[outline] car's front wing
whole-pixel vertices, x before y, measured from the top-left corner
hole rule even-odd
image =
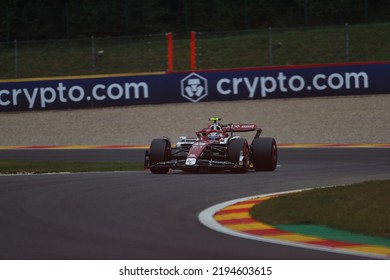
[[[236,164],[228,161],[215,160],[209,159],[199,159],[194,163],[196,164],[186,164],[186,159],[175,159],[170,161],[160,162],[153,164],[152,164],[147,167],[159,167],[166,168],[168,167],[174,169],[186,170],[209,169],[229,170],[232,169],[241,168],[242,166]]]

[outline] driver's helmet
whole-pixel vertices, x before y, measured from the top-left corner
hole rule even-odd
[[[220,133],[214,132],[212,132],[208,134],[208,139],[211,140],[219,140],[221,137]]]
[[[212,132],[211,131],[208,135],[208,139],[211,140],[218,140],[223,137],[223,132],[222,128],[220,124],[214,120],[214,123],[210,125],[209,124],[209,128]]]
[[[210,128],[210,129],[218,131],[222,131],[222,130],[221,126],[217,123],[215,123],[211,125]]]

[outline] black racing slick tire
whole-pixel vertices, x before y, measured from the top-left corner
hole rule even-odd
[[[154,139],[151,143],[149,151],[149,157],[151,168],[150,166],[150,171],[155,174],[165,174],[169,172],[169,167],[162,167],[152,166],[160,162],[165,162],[170,160],[171,154],[171,146],[168,140],[166,139]]]
[[[248,171],[249,167],[249,156],[250,158],[249,152],[250,152],[248,143],[247,143],[246,139],[242,138],[238,138],[230,141],[228,145],[228,151],[229,161],[232,162],[237,165],[240,165],[240,158],[242,155],[242,162],[240,167],[236,168],[232,168],[231,171],[233,173],[245,173]]]
[[[275,139],[271,137],[266,137],[262,138],[258,138],[254,139],[251,146],[252,152],[252,158],[251,160],[256,171],[275,171],[277,164],[277,158],[278,154],[277,151],[277,147]]]

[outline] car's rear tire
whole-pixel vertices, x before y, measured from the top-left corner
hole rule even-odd
[[[171,146],[168,140],[166,139],[154,139],[151,143],[149,151],[149,155],[150,165],[153,165],[159,162],[162,162],[169,161],[171,156]],[[168,167],[157,167],[151,166],[150,169],[152,173],[157,174],[164,174],[168,173],[170,168]]]
[[[275,171],[277,164],[277,147],[275,139],[271,137],[266,137],[262,138],[258,138],[254,139],[251,146],[252,152],[252,162],[256,171]]]
[[[237,165],[239,165],[241,153],[243,157],[242,162],[242,167],[238,168],[232,168],[231,171],[233,173],[245,173],[248,171],[249,167],[249,152],[250,152],[248,143],[247,143],[246,139],[242,138],[238,138],[230,141],[228,145],[228,152],[229,160]]]

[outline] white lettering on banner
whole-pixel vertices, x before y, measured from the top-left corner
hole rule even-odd
[[[139,99],[140,97],[140,90],[142,87],[144,95],[143,97],[146,99],[150,97],[149,96],[148,86],[145,82],[141,82],[139,83],[126,83],[125,86],[125,95],[126,99],[130,99],[130,90],[133,89],[135,99]]]
[[[364,84],[363,86],[364,88],[368,88],[369,87],[369,83],[367,74],[363,72],[357,73],[351,72],[353,73],[346,73],[345,75],[346,79],[345,80],[346,88],[349,89],[351,88],[351,81],[353,77],[355,88],[359,88],[360,84],[359,81],[361,77],[362,79]]]
[[[70,88],[69,91],[68,95],[70,100],[72,100],[74,102],[79,102],[84,99],[85,95],[84,89],[82,87],[78,86],[74,86]],[[79,96],[78,97],[74,94],[75,90],[77,93],[77,91],[79,92]]]
[[[99,101],[104,100],[108,97],[113,100],[117,100],[122,98],[124,93],[126,99],[131,99],[131,91],[135,99],[139,99],[141,90],[143,91],[143,98],[149,98],[149,91],[148,86],[144,81],[139,83],[125,83],[124,88],[119,84],[112,84],[108,87],[105,93],[106,86],[102,84],[98,84],[93,87],[92,91],[92,95],[94,99]],[[100,95],[98,91],[102,93]]]
[[[233,81],[233,90],[234,94],[238,94],[238,87],[241,82],[242,84],[242,78],[235,78]]]
[[[290,89],[296,92],[303,90],[303,89],[305,86],[305,81],[301,76],[295,75],[296,76],[292,76],[288,81],[288,85]],[[297,84],[295,81],[297,81],[299,85],[294,85]]]
[[[108,87],[107,92],[107,94],[109,98],[113,100],[117,100],[121,98],[123,95],[123,88],[118,84],[112,84]]]
[[[267,93],[271,93],[275,91],[277,87],[277,84],[275,78],[271,77],[261,77],[261,95],[262,97],[266,97],[267,95]],[[270,85],[270,87],[266,86],[269,85]]]
[[[40,88],[40,95],[41,103],[41,107],[44,108],[46,107],[46,104],[54,102],[56,98],[56,91],[52,88],[49,87],[45,88]],[[47,94],[48,92],[50,96],[48,97],[47,98]]]
[[[34,88],[32,95],[31,96],[28,90],[29,89],[24,88],[23,91],[29,103],[29,107],[30,109],[34,107],[35,101],[38,94],[38,88]],[[18,103],[14,104],[14,105],[18,105],[16,104]]]
[[[327,88],[326,83],[324,80],[326,79],[326,76],[323,74],[320,74],[316,75],[313,79],[313,85],[315,89],[320,90],[325,90]],[[318,82],[319,79],[323,80],[322,85],[319,85]]]
[[[13,103],[17,103],[17,99],[18,95],[22,92],[21,91],[20,89],[16,90],[15,89],[13,96]]]
[[[13,109],[41,109],[59,107],[73,107],[72,103],[95,101],[97,106],[99,102],[108,101],[115,101],[119,103],[126,100],[149,99],[149,85],[145,82],[119,82],[115,80],[111,83],[107,80],[96,80],[96,84],[89,84],[93,81],[82,82],[78,85],[76,79],[66,81],[56,81],[33,83],[0,83],[0,87],[7,86],[12,88],[0,88],[0,111],[5,110],[1,107],[16,107]],[[338,72],[315,73],[307,72],[303,75],[296,75],[300,72],[287,71],[282,70],[254,73],[269,73],[273,75],[265,76],[220,77],[212,86],[221,99],[234,95],[236,99],[243,99],[266,98],[273,94],[294,95],[300,92],[318,94],[322,91],[346,94],[351,89],[369,89],[369,78],[366,72]],[[197,102],[208,95],[208,80],[196,73],[192,73],[180,81],[181,96],[193,102]],[[238,72],[233,75],[239,75],[246,72]],[[287,75],[291,72],[295,75]]]
[[[93,96],[95,100],[101,101],[107,98],[106,97],[103,93],[103,95],[99,95],[97,94],[97,90],[100,89],[104,90],[105,88],[105,86],[101,84],[97,84],[97,86],[96,84],[92,90],[92,96]]]
[[[3,99],[3,95],[5,95],[9,96],[9,94],[10,94],[8,90],[1,90],[0,93],[0,105],[3,106],[8,106],[8,105],[12,103],[9,100]]]
[[[343,74],[337,73],[333,73],[329,75],[322,74],[318,74],[313,77],[310,85],[301,75],[294,75],[288,78],[283,72],[279,72],[276,78],[271,76],[250,78],[246,77],[240,78],[235,77],[231,79],[227,78],[219,79],[216,85],[217,92],[223,95],[237,94],[247,92],[249,98],[255,98],[256,92],[259,92],[262,98],[266,98],[270,94],[276,92],[288,93],[289,91],[294,92],[299,92],[305,90],[310,91],[314,90],[323,91],[327,89],[338,90],[343,89],[341,88],[350,89],[369,88],[369,82],[367,73],[363,72],[355,73],[348,72]],[[244,89],[239,90],[239,86],[244,83]]]
[[[279,88],[281,92],[287,92],[288,90],[285,85],[284,82],[285,82],[287,78],[284,74],[280,72],[278,75],[278,78],[277,78],[279,82]]]
[[[67,88],[63,86],[63,83],[59,83],[58,88],[57,86],[58,93],[59,91],[60,101],[63,102],[67,102],[67,100],[64,96],[64,92],[66,89]]]
[[[132,98],[137,99],[143,98],[148,99],[149,97],[149,87],[145,82],[135,83],[126,83],[122,85],[117,83],[114,83],[107,86],[100,84],[96,84],[92,89],[91,96],[86,96],[86,93],[83,87],[76,85],[72,86],[67,89],[61,81],[56,87],[36,87],[31,89],[27,88],[9,90],[5,89],[0,90],[0,106],[18,106],[22,98],[27,99],[29,109],[39,106],[41,108],[45,108],[49,105],[57,101],[62,103],[71,102],[76,103],[85,100],[89,101],[93,99],[94,100],[101,101],[107,99],[114,100],[118,100],[123,98],[128,99]]]
[[[217,90],[220,94],[225,95],[227,95],[231,93],[231,90],[229,89],[226,90],[222,88],[222,84],[228,83],[232,83],[231,82],[229,79],[225,78],[221,79],[217,82],[216,88],[217,86]]]
[[[245,83],[246,86],[249,91],[249,97],[252,98],[254,97],[256,89],[256,84],[257,86],[258,80],[260,78],[256,77],[251,85],[251,83],[250,83],[248,78],[245,77],[244,79]],[[237,92],[238,94],[238,89]]]

